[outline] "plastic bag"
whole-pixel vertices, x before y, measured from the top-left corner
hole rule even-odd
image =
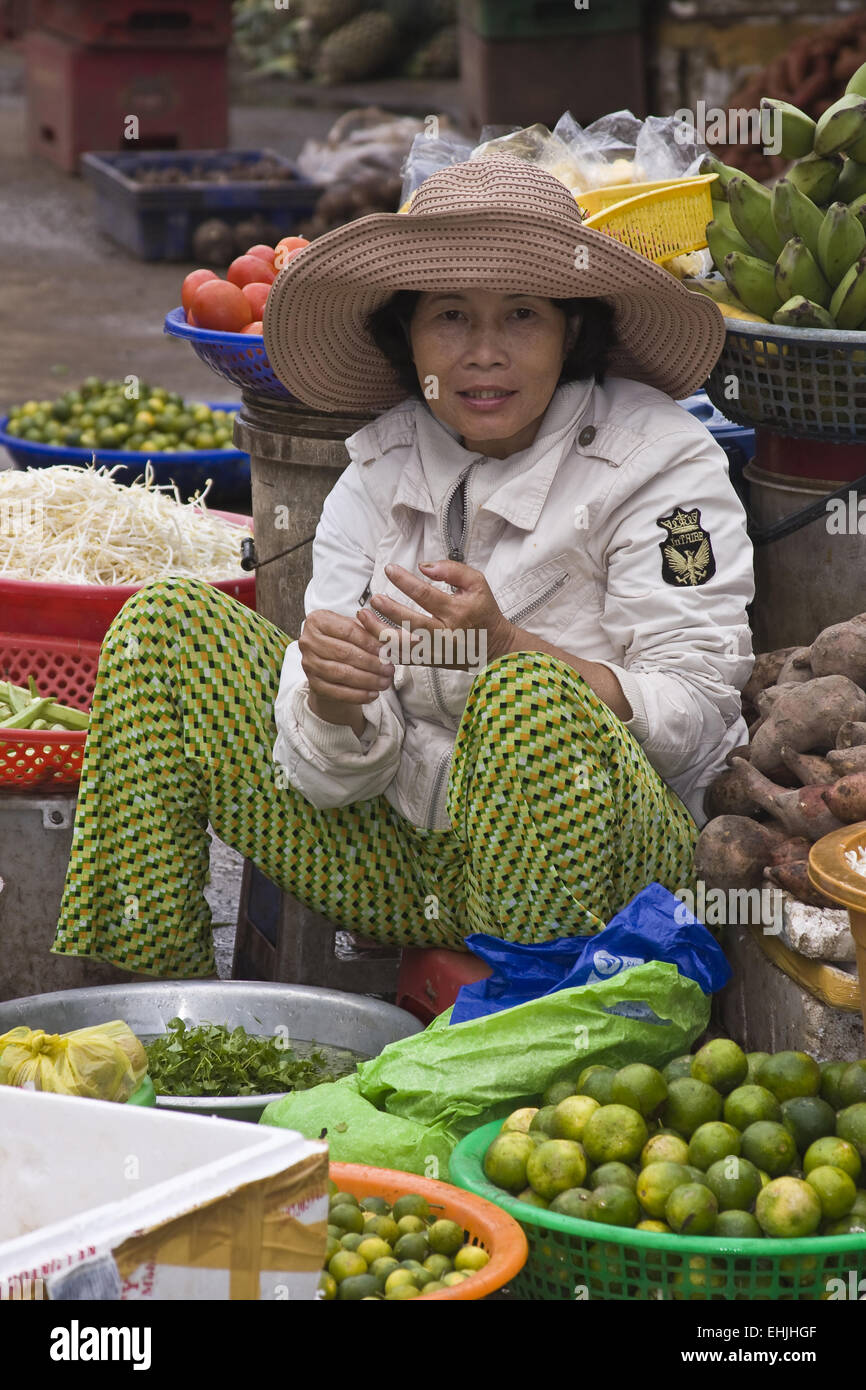
[[[663,884],[651,883],[631,900],[599,934],[591,937],[575,936],[532,945],[507,942],[492,936],[473,933],[464,939],[470,951],[492,967],[492,975],[461,988],[451,1014],[452,1024],[487,1015],[561,989],[611,977],[650,960],[667,961],[677,966],[681,973],[697,982],[705,993],[712,993],[727,984],[732,972],[721,948],[704,925]]]
[[[0,1084],[70,1095],[124,1102],[137,1089],[147,1070],[147,1057],[143,1046],[124,1021],[115,1021],[73,1031],[63,1035],[52,1035],[20,1025],[0,1037]]]
[[[389,1045],[378,1057],[360,1065],[354,1077],[287,1096],[265,1108],[261,1122],[297,1130],[311,1139],[326,1129],[335,1159],[376,1164],[446,1178],[447,1155],[462,1136],[485,1122],[503,1117],[519,1105],[532,1103],[551,1082],[575,1075],[589,1064],[602,1063],[618,1067],[639,1059],[659,1066],[687,1051],[709,1022],[710,1002],[700,985],[680,974],[672,963],[651,962],[577,988],[564,989],[484,1018],[451,1025],[448,1011],[423,1032]]]
[[[432,135],[428,128],[415,136],[401,167],[403,179],[400,200],[400,211],[405,212],[414,192],[431,175],[445,168],[469,160],[472,150],[471,144],[453,135]]]

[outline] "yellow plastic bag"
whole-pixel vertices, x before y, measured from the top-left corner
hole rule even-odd
[[[0,1036],[0,1084],[112,1101],[125,1102],[137,1088],[147,1071],[147,1059],[143,1045],[124,1022],[117,1020],[108,1023],[76,1030],[63,1035],[52,1035],[22,1025]]]

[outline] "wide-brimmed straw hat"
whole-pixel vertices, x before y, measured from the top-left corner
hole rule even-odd
[[[406,398],[394,368],[364,327],[367,316],[400,290],[439,291],[478,289],[560,298],[603,298],[613,306],[617,344],[610,361],[609,373],[642,381],[682,400],[702,385],[721,352],[725,336],[724,318],[712,300],[689,291],[672,274],[602,232],[584,226],[575,197],[556,177],[524,159],[506,155],[467,161],[434,173],[417,190],[407,212],[366,215],[316,239],[281,270],[268,295],[264,318],[264,343],[274,372],[292,394],[311,407],[325,411],[379,412]]]

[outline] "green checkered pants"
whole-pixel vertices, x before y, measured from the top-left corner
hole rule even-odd
[[[191,978],[214,973],[210,910],[203,894],[209,867],[208,822],[223,841],[254,862],[274,882],[340,926],[386,944],[461,947],[464,935],[477,931],[524,943],[598,931],[649,882],[693,887],[694,820],[653,769],[634,737],[573,669],[543,653],[518,651],[491,662],[474,680],[457,735],[448,790],[449,831],[420,830],[380,796],[334,809],[318,810],[290,785],[271,755],[276,736],[273,712],[284,652],[291,639],[263,618],[204,582],[173,578],[147,585],[126,603],[106,634],[98,669],[55,953],[93,957],[144,974]]]

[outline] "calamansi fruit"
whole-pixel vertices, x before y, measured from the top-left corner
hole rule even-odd
[[[629,1163],[637,1159],[649,1136],[645,1119],[638,1111],[619,1104],[601,1105],[590,1118],[585,1128],[582,1142],[588,1157],[594,1165],[615,1161]]]
[[[748,1063],[746,1055],[736,1043],[729,1039],[717,1038],[704,1045],[693,1057],[690,1076],[711,1086],[725,1096],[745,1082],[748,1072]]]
[[[817,1231],[822,1219],[821,1203],[817,1194],[808,1182],[789,1176],[782,1176],[769,1183],[758,1195],[755,1208],[755,1216],[766,1235],[782,1238],[798,1238],[812,1235]]]
[[[529,1184],[539,1195],[549,1200],[569,1188],[582,1185],[587,1172],[587,1160],[585,1151],[580,1144],[569,1140],[553,1139],[535,1148],[527,1161],[526,1173]]]
[[[454,1256],[454,1270],[460,1272],[469,1271],[476,1271],[484,1267],[489,1261],[490,1257],[487,1251],[478,1245],[466,1244],[461,1247]]]
[[[809,1185],[815,1189],[820,1201],[824,1220],[838,1220],[852,1212],[857,1193],[853,1179],[841,1169],[827,1165],[821,1165],[811,1170],[806,1179]]]
[[[441,1256],[452,1256],[462,1247],[464,1239],[464,1232],[460,1225],[454,1221],[447,1219],[439,1219],[430,1226],[427,1231],[427,1238],[431,1251]]]
[[[345,1250],[339,1250],[328,1263],[328,1271],[339,1285],[345,1278],[368,1273],[367,1263],[358,1253]]]

